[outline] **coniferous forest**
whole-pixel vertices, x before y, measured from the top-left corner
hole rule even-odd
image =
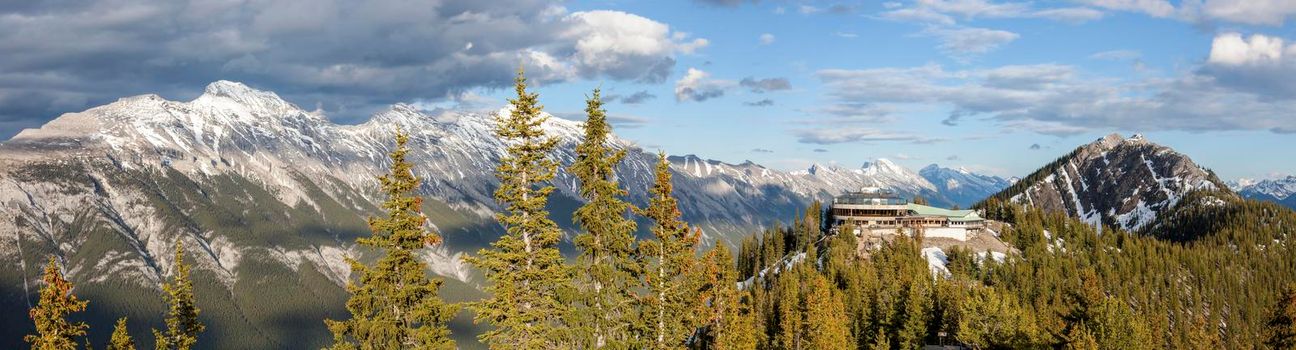
[[[495,169],[500,183],[494,194],[500,210],[495,217],[506,233],[466,261],[485,275],[486,298],[455,304],[440,299],[442,280],[428,272],[417,251],[441,243],[441,235],[430,228],[417,191],[421,180],[406,159],[408,135],[397,131],[390,154],[390,172],[377,180],[387,201],[367,223],[371,233],[355,241],[382,254],[370,263],[352,259],[345,318],[317,321],[333,335],[331,349],[456,349],[448,324],[460,312],[471,312],[475,323],[490,327],[478,339],[493,349],[910,349],[941,345],[978,349],[1296,349],[1296,253],[1292,247],[1296,213],[1281,206],[1208,191],[1192,192],[1155,224],[1138,233],[1094,227],[1073,218],[991,198],[975,206],[988,218],[1005,223],[998,236],[1013,252],[1000,258],[986,252],[950,249],[945,273],[934,271],[921,253],[923,236],[902,234],[876,245],[862,244],[851,228],[830,228],[825,207],[817,203],[787,216],[789,223],[753,233],[733,249],[722,243],[704,246],[701,231],[682,220],[665,154],[661,154],[646,207],[630,204],[614,170],[626,154],[611,143],[612,130],[598,89],[588,96],[583,138],[569,171],[576,176],[583,202],[571,218],[581,230],[571,239],[578,253],[568,259],[557,248],[564,235],[545,207],[560,163],[550,156],[557,142],[540,127],[546,118],[539,97],[519,70],[510,112],[499,117],[494,134],[509,146]],[[137,348],[126,329],[131,320],[122,317],[113,330],[93,328],[71,319],[96,301],[77,298],[58,261],[48,260],[38,301],[29,312],[36,331],[24,339],[34,349]],[[190,349],[205,340],[184,246],[178,245],[158,302],[166,304],[165,323],[153,331],[156,349]],[[109,344],[89,344],[88,332],[112,333]],[[640,223],[648,224],[649,238],[637,239]]]

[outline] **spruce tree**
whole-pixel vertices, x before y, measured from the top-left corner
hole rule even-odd
[[[639,210],[639,214],[653,221],[652,233],[655,239],[642,242],[639,248],[639,253],[646,265],[642,271],[647,293],[643,299],[645,319],[649,321],[647,335],[653,349],[678,348],[700,324],[695,312],[700,306],[694,273],[699,263],[695,255],[700,241],[700,232],[692,229],[682,220],[677,201],[673,195],[672,175],[665,154],[659,153],[655,174],[655,182],[649,193],[649,203],[645,209]],[[722,276],[732,283],[735,276]]]
[[[538,94],[527,92],[527,81],[520,69],[515,82],[516,98],[509,100],[513,108],[508,115],[498,118],[495,132],[507,146],[506,153],[500,160],[496,175],[500,182],[494,196],[504,212],[496,214],[497,221],[507,230],[490,248],[481,250],[477,256],[465,258],[467,262],[482,270],[491,283],[486,289],[492,296],[471,305],[478,322],[490,322],[495,328],[482,335],[481,339],[495,349],[534,349],[563,347],[565,335],[561,324],[566,306],[559,302],[558,295],[569,284],[567,268],[556,245],[561,235],[559,228],[549,217],[545,207],[548,196],[555,188],[544,184],[555,176],[557,164],[550,156],[558,140],[545,134],[541,126],[546,119],[541,113],[543,108],[538,102]]]
[[[727,247],[723,244],[717,244],[704,257],[700,264],[706,281],[701,288],[700,299],[706,301],[697,305],[700,311],[696,314],[703,315],[702,326],[705,326],[705,336],[700,338],[702,348],[721,350],[744,350],[757,348],[759,331],[754,312],[751,307],[742,297],[744,293],[738,290],[735,280],[737,272]],[[692,328],[686,328],[682,334],[686,337],[692,334]],[[666,348],[680,348],[683,344],[667,344]]]
[[[77,345],[76,338],[85,336],[88,326],[83,322],[71,322],[66,319],[70,314],[85,311],[88,301],[78,299],[71,291],[73,286],[69,281],[65,279],[55,258],[51,256],[44,272],[43,278],[44,286],[40,292],[38,305],[29,311],[29,315],[35,324],[36,334],[24,336],[24,340],[31,345],[32,350],[54,350],[75,349]]]
[[[334,337],[333,349],[455,349],[455,343],[449,336],[448,322],[457,312],[457,308],[442,301],[438,294],[442,280],[428,277],[426,264],[417,259],[416,252],[428,245],[440,243],[441,237],[427,228],[427,217],[421,212],[422,198],[414,194],[422,181],[412,173],[412,164],[407,161],[409,135],[397,130],[395,148],[389,155],[392,161],[391,172],[378,178],[382,190],[387,197],[381,207],[387,212],[384,218],[371,217],[368,221],[372,236],[357,239],[357,244],[380,251],[384,254],[371,267],[352,259],[346,259],[353,271],[359,274],[359,280],[348,284],[347,290],[351,295],[346,306],[353,318],[341,321],[325,320]]]
[[[576,158],[569,171],[579,180],[579,193],[587,202],[575,211],[574,220],[584,231],[574,239],[574,243],[581,251],[574,281],[581,306],[574,317],[579,342],[589,348],[610,348],[619,349],[632,347],[634,324],[641,319],[637,312],[633,290],[640,267],[634,255],[634,247],[636,223],[627,217],[632,207],[620,198],[628,193],[618,185],[614,171],[626,154],[624,150],[613,149],[610,138],[611,127],[607,121],[600,97],[600,91],[596,89],[588,100],[586,110],[588,118],[584,125],[585,133],[582,142],[575,148]]]
[[[1265,344],[1276,349],[1296,349],[1296,282],[1285,287],[1277,304],[1271,309],[1269,318],[1266,323],[1266,331]]]
[[[127,317],[122,317],[117,322],[106,350],[136,350],[136,345],[129,333],[127,327]]]
[[[806,293],[805,302],[803,306],[806,349],[848,349],[854,342],[851,335],[850,323],[845,305],[840,294],[829,283],[827,279],[817,273],[812,273]]]
[[[198,319],[200,311],[195,302],[193,286],[190,277],[190,266],[185,262],[183,246],[177,240],[171,279],[169,283],[163,284],[163,297],[169,305],[168,313],[165,322],[167,326],[165,333],[154,329],[153,333],[156,339],[156,350],[187,350],[196,344],[197,336],[206,329]]]

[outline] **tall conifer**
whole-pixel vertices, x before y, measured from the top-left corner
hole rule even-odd
[[[65,279],[55,259],[52,255],[44,271],[43,280],[45,286],[41,289],[38,305],[29,311],[29,316],[35,322],[36,334],[24,336],[24,340],[31,344],[32,350],[54,350],[75,349],[77,345],[76,338],[85,336],[88,326],[83,322],[70,322],[66,319],[70,314],[84,311],[89,301],[81,300],[71,293],[73,286],[69,281]]]
[[[579,181],[579,193],[587,202],[575,211],[574,220],[585,231],[575,238],[574,243],[581,251],[574,281],[581,306],[571,320],[576,322],[577,339],[583,347],[594,348],[607,347],[617,349],[632,347],[634,324],[641,319],[636,311],[633,290],[639,267],[634,255],[634,233],[637,224],[626,216],[631,210],[631,205],[620,198],[628,193],[618,185],[614,172],[616,167],[625,156],[626,151],[613,149],[610,140],[611,127],[607,121],[600,96],[600,91],[596,89],[587,101],[586,111],[588,118],[584,125],[584,138],[576,148],[576,159],[569,170]]]
[[[743,293],[737,289],[736,278],[737,272],[727,247],[723,244],[717,244],[704,257],[700,264],[706,282],[703,287],[700,300],[705,301],[697,306],[702,309],[698,314],[704,315],[705,337],[698,339],[706,344],[701,348],[721,350],[743,350],[756,348],[762,332],[758,328],[754,311],[749,303],[744,302]],[[667,348],[680,348],[676,345]],[[693,333],[686,331],[685,335]]]
[[[1286,286],[1282,293],[1278,303],[1272,307],[1266,325],[1265,344],[1276,349],[1296,349],[1296,282]]]
[[[565,347],[565,335],[561,324],[566,306],[561,304],[557,295],[568,283],[567,267],[556,245],[561,235],[559,228],[549,217],[546,209],[547,197],[554,188],[544,184],[555,176],[557,164],[550,156],[558,140],[545,134],[541,126],[545,119],[537,94],[528,92],[526,79],[519,68],[515,84],[516,98],[509,100],[513,108],[508,115],[497,119],[496,133],[507,145],[506,153],[500,160],[495,176],[501,181],[494,197],[505,212],[496,214],[497,221],[508,231],[488,248],[481,250],[477,256],[466,258],[469,263],[482,270],[491,283],[486,289],[492,296],[471,305],[478,322],[490,322],[495,328],[482,335],[481,339],[495,349],[536,349]]]
[[[353,318],[343,321],[325,320],[334,337],[333,349],[455,349],[447,324],[457,311],[455,306],[444,303],[438,295],[442,280],[428,277],[425,263],[417,259],[416,251],[430,244],[440,244],[441,237],[427,228],[426,217],[421,211],[422,198],[414,194],[422,181],[412,173],[412,164],[407,161],[409,135],[399,130],[396,134],[396,147],[389,155],[392,161],[391,172],[378,178],[387,199],[381,206],[387,212],[385,217],[369,219],[370,237],[356,239],[358,244],[381,251],[384,255],[372,266],[367,266],[353,259],[346,260],[359,275],[359,281],[348,284],[347,289],[351,296],[346,305]]]
[[[159,350],[187,350],[196,344],[197,336],[205,330],[205,326],[198,320],[200,310],[195,303],[193,286],[190,277],[190,266],[185,262],[183,246],[177,241],[175,251],[171,281],[163,285],[164,298],[169,305],[168,313],[165,322],[167,326],[165,333],[154,329],[153,333],[156,339],[155,348]]]
[[[646,265],[643,271],[643,279],[648,293],[643,297],[645,318],[648,322],[646,333],[653,349],[679,348],[699,325],[700,321],[695,311],[700,307],[695,275],[699,263],[695,255],[700,239],[700,232],[692,229],[682,220],[677,201],[673,195],[672,177],[666,155],[660,152],[656,168],[655,182],[649,193],[649,202],[646,208],[639,210],[639,214],[653,221],[652,233],[655,239],[642,241],[639,248],[639,253]],[[725,276],[732,285],[734,276]]]
[[[129,333],[127,327],[127,317],[122,317],[117,322],[106,350],[136,350],[136,345]]]

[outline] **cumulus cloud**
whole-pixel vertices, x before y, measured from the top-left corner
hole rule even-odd
[[[763,33],[758,37],[758,41],[763,45],[769,45],[775,42],[776,39],[775,36],[769,33]]]
[[[760,148],[757,148],[750,150],[754,153],[774,153],[774,151],[767,149]]]
[[[1028,147],[1030,150],[1040,150],[1042,147],[1037,143],[1033,144]]]
[[[1255,34],[1245,37],[1239,33],[1221,33],[1214,38],[1207,63],[1198,71],[1203,75],[1213,78],[1221,85],[1240,90],[1247,91],[1275,99],[1289,100],[1296,99],[1296,44],[1286,44],[1284,38]]]
[[[675,85],[675,95],[677,102],[692,101],[697,102],[701,102],[709,99],[723,96],[726,90],[736,85],[730,80],[712,79],[709,74],[701,70],[694,68],[689,68],[684,77],[677,81]]]
[[[826,149],[821,148],[818,148],[811,150],[816,153],[825,153],[830,152]]]
[[[1284,48],[1283,38],[1254,34],[1245,40],[1240,33],[1223,33],[1214,38],[1208,60],[1209,63],[1225,65],[1263,65],[1281,63],[1285,51],[1296,54],[1296,45]]]
[[[774,78],[756,79],[752,77],[748,77],[740,80],[739,85],[746,88],[755,93],[762,93],[770,91],[786,90],[791,89],[791,86],[789,80],[785,78]]]
[[[209,82],[221,79],[238,80],[278,92],[289,100],[306,106],[321,103],[324,110],[341,121],[355,121],[391,103],[435,99],[475,89],[507,86],[520,61],[539,83],[585,78],[657,82],[667,79],[679,56],[693,53],[710,43],[651,19],[619,11],[569,12],[558,1],[534,0],[479,1],[449,0],[417,6],[395,0],[359,3],[339,0],[303,0],[220,2],[193,0],[122,0],[114,1],[35,2],[22,6],[0,6],[0,52],[5,52],[0,68],[0,124],[26,118],[46,119],[54,115],[112,101],[123,95],[150,93],[179,98],[194,96]],[[0,135],[17,131],[6,127]]]
[[[1020,130],[1049,135],[1071,135],[1100,129],[1209,131],[1214,130],[1267,130],[1296,126],[1296,116],[1290,113],[1296,106],[1292,99],[1281,99],[1229,85],[1210,75],[1196,72],[1173,78],[1151,78],[1129,81],[1080,75],[1072,66],[1045,64],[948,71],[937,65],[902,68],[882,68],[855,70],[827,69],[815,73],[827,90],[832,104],[840,106],[889,104],[894,106],[937,105],[950,109],[950,124],[969,117],[991,121],[1008,130]]]
[[[761,100],[748,102],[744,102],[744,105],[755,107],[766,107],[774,105],[774,100],[766,98]]]

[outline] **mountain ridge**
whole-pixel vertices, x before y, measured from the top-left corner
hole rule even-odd
[[[1011,202],[1039,207],[1048,211],[1063,212],[1099,228],[1106,226],[1118,227],[1128,231],[1137,231],[1154,222],[1159,214],[1173,208],[1185,194],[1197,190],[1220,190],[1231,194],[1221,180],[1211,171],[1194,163],[1189,157],[1168,147],[1152,143],[1139,134],[1126,138],[1114,133],[1081,146],[1027,176],[1006,189],[994,195],[991,199]]]

